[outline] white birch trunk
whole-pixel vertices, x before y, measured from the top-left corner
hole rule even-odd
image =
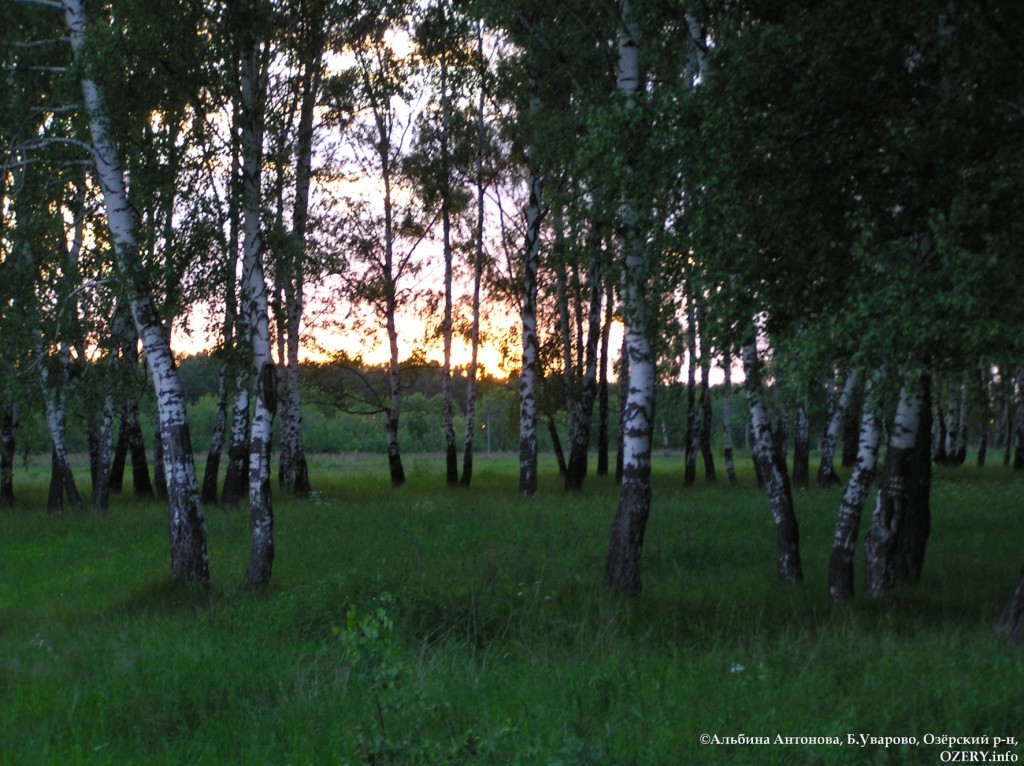
[[[442,329],[443,335],[442,394],[442,425],[445,442],[446,466],[446,482],[449,487],[457,486],[459,478],[456,441],[453,422],[451,362],[453,327],[453,256],[451,240],[451,175],[449,151],[451,112],[451,99],[448,86],[448,53],[443,51],[440,60],[440,92],[442,114],[441,141],[442,188],[441,192],[442,244],[444,263],[444,311]]]
[[[651,500],[650,472],[655,398],[655,357],[649,336],[651,320],[646,281],[651,255],[645,251],[643,239],[637,231],[632,201],[628,196],[621,200],[620,213],[623,258],[621,298],[625,334],[624,341],[629,367],[628,391],[624,402],[622,436],[622,481],[618,506],[612,524],[604,583],[623,595],[636,596],[641,592],[641,556]],[[623,23],[618,36],[618,91],[625,101],[627,109],[633,109],[640,82],[639,39],[629,0],[623,0],[620,6]]]
[[[62,492],[66,493],[73,511],[78,514],[84,513],[85,508],[72,473],[65,438],[67,368],[69,352],[67,346],[62,343],[59,354],[61,377],[60,384],[55,388],[50,380],[50,373],[40,334],[36,341],[36,350],[39,361],[40,381],[45,402],[47,428],[52,442],[52,453]]]
[[[537,490],[537,392],[539,353],[536,310],[537,296],[537,279],[539,263],[542,186],[542,178],[534,168],[531,172],[529,199],[526,216],[526,237],[524,249],[524,277],[521,310],[522,336],[522,349],[520,391],[520,423],[519,456],[520,468],[519,495],[525,498],[533,497]],[[535,111],[540,109],[539,99],[534,97],[531,108]]]
[[[788,476],[785,464],[779,457],[760,381],[758,353],[755,342],[743,348],[743,360],[746,379],[746,389],[751,417],[754,439],[753,449],[755,461],[764,481],[776,529],[778,553],[778,575],[782,581],[791,583],[800,582],[803,578],[799,549],[799,529],[794,511]]]
[[[869,596],[876,597],[893,588],[896,580],[896,563],[895,559],[898,537],[901,533],[909,497],[910,466],[917,437],[923,402],[921,398],[904,386],[901,392],[888,442],[885,469],[873,512],[871,528],[866,539],[866,589]]]
[[[835,448],[842,426],[844,416],[853,396],[859,377],[859,369],[854,367],[847,378],[842,389],[835,407],[830,416],[820,452],[820,463],[817,478],[818,487],[827,487],[836,484],[838,480],[834,466]]]
[[[245,34],[240,61],[240,72],[242,123],[242,201],[243,257],[242,283],[243,309],[252,350],[252,362],[256,383],[256,393],[249,445],[249,490],[251,537],[250,557],[245,577],[246,587],[261,588],[269,584],[274,556],[273,515],[270,488],[270,453],[273,418],[277,407],[276,375],[271,354],[267,289],[264,273],[260,199],[261,181],[263,104],[265,89],[260,62],[261,44]]]
[[[133,315],[152,378],[159,412],[160,429],[165,437],[164,461],[168,484],[169,516],[172,574],[187,580],[208,581],[209,571],[204,522],[190,441],[184,394],[165,332],[145,281],[144,268],[139,256],[135,213],[129,204],[123,171],[114,140],[109,131],[110,119],[99,85],[85,75],[81,81],[83,100],[92,138],[92,157],[96,178],[102,192],[112,244],[122,278],[126,281]],[[64,0],[65,19],[71,45],[76,57],[82,55],[85,42],[86,16],[83,0]]]
[[[107,387],[98,430],[97,456],[95,476],[93,480],[92,495],[93,513],[101,513],[108,510],[111,487],[110,476],[112,462],[113,432],[113,426],[115,415],[115,402],[112,381]]]
[[[473,467],[473,450],[476,414],[476,393],[475,388],[478,369],[478,356],[480,341],[480,296],[483,271],[485,194],[484,173],[485,131],[484,111],[486,100],[486,90],[482,76],[477,107],[476,186],[477,200],[474,259],[473,264],[473,281],[471,331],[471,357],[467,372],[466,395],[465,430],[462,474],[460,480],[461,486],[467,487],[471,486]],[[483,62],[483,22],[478,20],[477,32],[478,54]]]
[[[848,481],[842,500],[835,530],[829,569],[829,598],[834,602],[843,602],[852,599],[854,594],[854,557],[861,519],[870,486],[876,471],[881,432],[882,414],[874,394],[882,376],[882,372],[876,372],[867,383],[864,394],[865,402],[860,428],[857,458]]]
[[[251,372],[247,369],[237,373],[235,377],[235,392],[232,402],[232,410],[230,440],[228,451],[228,463],[221,498],[221,506],[226,509],[235,509],[241,500],[247,480],[246,467],[248,463],[249,437],[250,384]]]

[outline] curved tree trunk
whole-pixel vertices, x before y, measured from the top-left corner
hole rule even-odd
[[[165,437],[165,465],[169,487],[169,517],[172,573],[180,578],[206,583],[209,577],[204,521],[193,462],[184,395],[167,337],[144,276],[146,271],[139,257],[136,218],[128,199],[123,172],[113,139],[109,132],[110,120],[98,85],[87,76],[80,80],[92,138],[92,158],[103,197],[115,256],[122,276],[126,281],[132,312],[154,385],[159,414],[159,429]],[[71,45],[77,57],[84,45],[86,22],[83,0],[64,0],[63,5]]]
[[[760,382],[759,363],[756,345],[753,343],[743,348],[743,358],[746,381],[745,385],[754,433],[754,460],[764,480],[776,529],[778,556],[778,577],[784,582],[794,583],[802,581],[803,577],[799,548],[799,527],[794,511],[790,486],[785,464],[776,451],[776,445]]]
[[[854,597],[854,554],[865,502],[876,470],[881,431],[882,416],[873,394],[881,375],[877,373],[868,382],[864,395],[865,404],[861,422],[858,455],[843,496],[836,525],[829,567],[828,597],[834,602],[845,602]]]
[[[41,341],[36,348],[41,360],[40,367],[41,383],[45,401],[47,427],[51,439],[54,470],[54,475],[58,478],[60,488],[66,495],[73,511],[79,514],[84,513],[85,508],[71,469],[65,439],[65,395],[63,384],[55,391],[51,387],[47,362],[43,356]],[[62,382],[67,379],[68,349],[63,345],[59,353]],[[51,481],[51,497],[53,492],[53,485]],[[59,506],[63,507],[62,499]]]
[[[822,488],[837,484],[839,480],[834,467],[835,446],[844,420],[845,414],[850,404],[859,376],[859,370],[855,367],[847,377],[834,409],[830,416],[820,452],[820,463],[817,478],[817,485]]]

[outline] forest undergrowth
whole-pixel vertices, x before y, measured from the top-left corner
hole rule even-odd
[[[516,462],[509,456],[479,456],[473,489],[447,489],[441,459],[412,456],[407,487],[391,490],[380,457],[327,456],[312,460],[313,496],[303,501],[275,494],[277,554],[270,589],[257,594],[241,589],[249,543],[248,513],[206,508],[213,582],[207,591],[176,584],[168,574],[166,508],[118,496],[106,516],[47,515],[43,461],[19,468],[17,507],[0,511],[0,764],[601,764],[920,764],[949,762],[953,751],[1024,754],[1005,738],[1024,739],[1024,654],[999,642],[993,630],[1021,567],[1024,483],[1002,467],[937,470],[932,493],[933,523],[923,580],[875,602],[862,596],[839,608],[827,600],[826,573],[840,490],[796,492],[806,581],[797,587],[776,580],[774,530],[764,496],[741,469],[739,486],[682,487],[681,459],[656,457],[653,506],[644,553],[644,594],[626,601],[605,589],[601,579],[617,488],[611,479],[589,477],[581,494],[565,496],[548,460],[538,497],[524,502],[515,497]],[[942,737],[979,737],[972,745],[951,744]]]

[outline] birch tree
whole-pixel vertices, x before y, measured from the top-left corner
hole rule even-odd
[[[629,364],[628,390],[623,407],[622,439],[623,469],[619,501],[612,524],[609,549],[605,569],[605,584],[623,595],[636,596],[641,592],[641,556],[651,500],[650,476],[655,386],[655,356],[650,337],[653,320],[647,281],[653,270],[653,254],[646,250],[643,233],[637,227],[637,212],[630,194],[634,185],[628,176],[631,171],[628,165],[622,171],[627,174],[623,187],[626,192],[620,200],[619,225],[621,231],[622,265],[621,306],[625,330],[624,344]],[[637,108],[637,101],[642,91],[639,30],[630,0],[622,0],[619,7],[622,21],[618,34],[618,63],[617,86],[623,105],[622,119],[625,127],[631,125],[630,112]],[[626,139],[634,138],[627,127],[623,134]]]
[[[828,582],[829,598],[834,602],[850,601],[854,594],[854,556],[863,510],[876,469],[881,432],[882,418],[878,391],[882,373],[877,371],[870,378],[865,388],[864,397],[865,401],[860,427],[858,455],[843,495],[835,530],[829,567]]]
[[[85,117],[88,121],[95,178],[101,190],[116,264],[122,278],[153,382],[158,405],[160,430],[163,436],[165,469],[168,482],[169,517],[172,573],[182,579],[206,582],[209,577],[204,521],[192,455],[184,396],[165,331],[153,301],[138,247],[138,223],[130,203],[117,145],[110,130],[111,120],[101,86],[91,77],[84,61],[80,79]],[[85,58],[87,12],[81,0],[66,0],[62,5],[70,43],[76,58]]]

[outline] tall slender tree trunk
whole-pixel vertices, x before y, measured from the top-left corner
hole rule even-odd
[[[794,487],[805,488],[809,487],[809,457],[810,447],[809,443],[810,433],[806,402],[802,400],[796,405],[794,421],[794,438],[793,471],[792,482]]]
[[[764,480],[776,529],[778,556],[778,575],[781,581],[793,583],[802,581],[803,577],[799,548],[799,527],[794,511],[791,491],[785,463],[776,452],[776,444],[761,385],[756,341],[743,348],[743,358],[746,381],[745,385],[754,433],[754,460]]]
[[[1013,438],[1008,440],[1007,451],[1012,443],[1013,453],[1012,468],[1016,471],[1024,470],[1024,367],[1019,367],[1016,371],[1014,383],[1014,401]]]
[[[443,341],[442,388],[442,424],[445,442],[446,468],[446,482],[449,487],[456,487],[459,481],[457,448],[453,422],[453,415],[451,363],[453,327],[453,254],[451,240],[451,173],[449,151],[449,139],[451,116],[451,106],[448,85],[448,53],[442,51],[440,61],[441,139],[441,171],[442,175],[441,194],[442,246],[444,262],[444,310],[442,326]]]
[[[77,514],[84,513],[85,508],[72,471],[65,440],[66,398],[65,388],[67,375],[69,349],[63,343],[59,352],[59,367],[61,371],[61,383],[55,388],[51,383],[47,361],[44,357],[41,339],[37,340],[37,353],[40,359],[40,376],[45,403],[47,428],[51,439],[53,460],[56,475],[59,479],[61,489],[67,496],[72,509]]]
[[[228,452],[228,463],[221,496],[221,506],[226,509],[233,509],[237,508],[244,493],[249,461],[248,453],[249,447],[250,374],[248,370],[243,371],[239,370],[236,375],[235,392],[232,408],[231,431]]]
[[[698,404],[699,412],[699,423],[698,442],[704,467],[705,478],[707,482],[717,482],[711,435],[713,424],[713,416],[710,387],[710,377],[711,355],[703,333],[700,340],[700,361],[701,381],[700,396]]]
[[[121,492],[123,488],[123,477],[126,460],[131,457],[133,489],[136,498],[152,498],[154,493],[149,474],[148,460],[139,417],[139,399],[133,384],[121,406],[119,431],[111,469],[111,491]],[[139,362],[138,347],[138,337],[134,323],[128,319],[117,322],[119,351],[116,366],[121,372],[122,380],[131,380],[137,372]]]
[[[699,448],[699,444],[696,401],[697,333],[695,313],[691,299],[687,297],[687,392],[686,423],[684,441],[684,487],[691,487],[695,484],[697,455]]]
[[[201,494],[201,500],[206,503],[216,503],[221,457],[227,429],[228,373],[228,366],[225,362],[221,366],[218,376],[218,386],[217,409],[211,440],[204,471]]]
[[[272,425],[277,406],[277,377],[271,355],[267,290],[263,262],[264,257],[260,215],[263,114],[265,94],[265,73],[261,62],[263,46],[253,30],[248,30],[243,39],[240,61],[240,100],[242,119],[242,200],[243,264],[242,275],[243,309],[252,351],[253,372],[256,380],[256,392],[249,446],[249,493],[251,540],[249,560],[244,581],[248,588],[263,588],[269,583],[274,556],[273,515],[270,486],[270,460]]]
[[[624,465],[624,450],[626,415],[626,406],[629,389],[629,355],[626,336],[624,332],[618,367],[618,385],[619,401],[618,424],[618,437],[617,442],[615,479],[617,484],[621,485],[623,479]]]
[[[924,398],[905,384],[900,394],[895,417],[890,433],[884,468],[873,514],[871,528],[866,539],[866,589],[869,596],[877,597],[894,587],[897,577],[897,548],[907,520],[915,446],[918,442],[922,412],[925,404]]]
[[[610,342],[610,330],[614,312],[614,290],[609,280],[605,298],[605,318],[602,326],[598,390],[597,476],[608,476],[609,431],[609,382],[608,378]]]
[[[620,204],[620,226],[623,252],[621,298],[625,333],[624,342],[629,365],[629,384],[623,412],[622,444],[623,468],[619,501],[611,527],[609,549],[605,569],[605,584],[624,596],[638,596],[641,591],[641,556],[651,501],[651,455],[655,400],[655,355],[650,338],[651,314],[645,277],[652,255],[645,251],[644,237],[637,231],[632,200],[625,196]],[[618,90],[624,98],[627,110],[632,109],[640,84],[639,39],[629,0],[621,0],[622,25],[618,37]]]
[[[567,466],[564,452],[555,421],[553,416],[549,413],[547,417],[548,430],[557,464],[559,475],[564,477],[567,472]]]
[[[520,470],[519,491],[520,497],[529,498],[537,492],[537,393],[539,354],[536,308],[537,302],[537,279],[539,263],[542,190],[542,179],[535,165],[535,160],[531,160],[530,193],[526,216],[526,235],[524,251],[524,278],[521,308],[522,336],[522,358],[520,384],[520,427],[519,454]],[[530,108],[535,114],[540,108],[540,99],[536,94],[539,87],[536,75],[531,77],[534,94]]]
[[[209,574],[204,522],[193,460],[183,391],[170,349],[167,337],[144,276],[146,271],[139,257],[136,218],[128,199],[123,172],[113,139],[109,132],[110,120],[99,86],[86,75],[81,81],[83,100],[92,138],[92,156],[96,177],[102,192],[114,252],[122,277],[125,281],[133,315],[153,381],[159,412],[160,429],[165,439],[164,457],[169,487],[169,516],[172,574],[186,580],[208,582]],[[63,5],[71,45],[76,57],[80,56],[85,42],[86,18],[83,0],[64,0]]]
[[[473,470],[473,456],[476,416],[476,382],[478,371],[478,356],[480,341],[480,304],[484,257],[485,192],[484,167],[486,143],[485,109],[487,93],[485,79],[482,75],[477,104],[476,163],[475,185],[476,189],[476,217],[474,239],[473,280],[471,330],[471,355],[467,373],[466,394],[465,430],[462,473],[459,484],[465,488],[471,485]],[[480,61],[484,61],[484,30],[482,21],[477,22],[477,50]]]
[[[97,457],[92,489],[92,504],[94,514],[108,511],[111,490],[110,481],[110,473],[112,453],[113,429],[115,414],[115,402],[112,381],[104,397],[104,402],[101,412],[97,443]]]
[[[732,360],[730,352],[725,351],[723,361],[724,382],[723,419],[723,455],[728,481],[731,486],[735,486],[737,481],[734,462],[733,429],[732,425],[733,411]]]
[[[861,421],[858,456],[851,473],[841,503],[834,535],[828,575],[829,579],[828,587],[829,597],[833,602],[846,602],[854,597],[854,555],[863,511],[869,490],[876,471],[881,431],[882,415],[874,394],[881,376],[878,372],[870,378],[864,391],[864,408]]]
[[[600,238],[595,229],[590,239],[592,254],[588,277],[588,301],[589,309],[587,317],[583,375],[579,381],[579,396],[577,408],[570,422],[570,453],[565,484],[567,490],[580,490],[587,472],[594,401],[597,395],[598,355],[598,344],[601,334],[602,270],[600,260]]]
[[[834,467],[835,446],[844,420],[845,414],[851,402],[859,377],[859,369],[854,367],[849,374],[838,397],[835,407],[830,416],[820,452],[820,463],[817,478],[817,485],[822,488],[837,484],[839,480]]]
[[[978,376],[978,389],[981,406],[981,426],[979,434],[979,442],[977,456],[977,467],[984,467],[986,460],[992,417],[992,410],[991,387],[992,383],[990,371],[981,370]]]
[[[18,404],[4,404],[0,410],[0,507],[8,507],[13,505],[15,500],[13,478],[15,457],[16,433],[20,420],[20,409]]]
[[[282,465],[285,490],[301,496],[309,496],[311,488],[303,438],[299,356],[304,305],[305,269],[313,153],[315,134],[315,111],[323,80],[325,20],[319,5],[314,5],[305,20],[306,30],[303,40],[299,119],[297,137],[295,195],[292,214],[292,234],[296,246],[292,252],[284,291],[287,328],[284,405],[282,415],[282,462],[287,453],[288,465]]]
[[[955,465],[963,465],[966,459],[969,435],[969,416],[970,394],[969,387],[965,379],[959,387],[958,418],[958,425],[955,440],[955,449],[952,458]]]
[[[237,507],[242,491],[245,457],[247,451],[248,387],[244,374],[234,373],[234,398],[230,384],[232,371],[239,363],[236,357],[236,326],[238,318],[238,298],[236,273],[240,244],[241,149],[240,144],[241,117],[237,94],[232,101],[232,122],[230,146],[230,164],[231,182],[229,191],[227,255],[224,266],[224,319],[222,333],[225,359],[222,363],[218,378],[218,395],[217,414],[205,465],[201,498],[203,502],[217,503],[218,485],[224,443],[228,433],[228,406],[231,401],[231,425],[227,467],[220,507],[229,509]]]
[[[921,375],[920,388],[922,401],[921,416],[911,462],[907,500],[902,528],[897,539],[895,557],[895,572],[897,580],[914,584],[920,580],[923,570],[927,540],[930,534],[931,524],[930,497],[932,470],[930,435],[931,431],[931,380],[929,375]]]

